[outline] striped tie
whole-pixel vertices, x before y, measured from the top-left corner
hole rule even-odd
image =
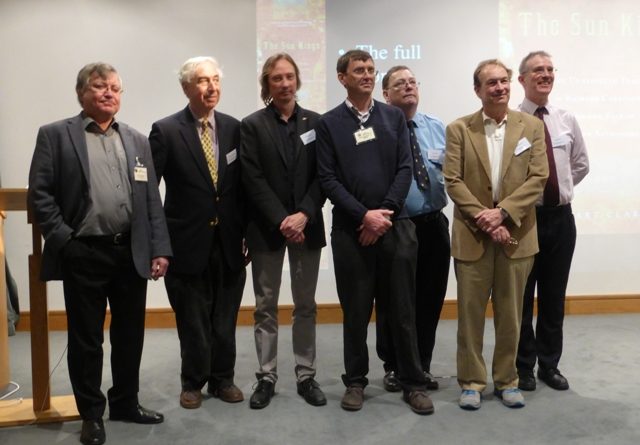
[[[200,139],[202,147],[207,163],[214,186],[216,188],[218,177],[218,172],[217,165],[214,153],[213,143],[210,132],[207,118],[203,118],[201,122],[201,130]]]

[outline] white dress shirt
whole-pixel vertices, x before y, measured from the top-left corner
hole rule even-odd
[[[574,188],[587,174],[589,170],[589,162],[585,144],[578,122],[573,114],[548,103],[544,105],[548,112],[543,118],[551,137],[559,187],[559,205],[569,204],[572,200],[574,195]],[[525,98],[522,103],[518,106],[518,110],[533,115],[539,105]],[[542,197],[541,197],[536,205],[542,205]]]
[[[500,174],[502,161],[504,140],[507,120],[507,116],[499,123],[489,117],[483,112],[483,119],[486,139],[488,152],[491,168],[492,194],[494,202],[500,202],[501,181]]]

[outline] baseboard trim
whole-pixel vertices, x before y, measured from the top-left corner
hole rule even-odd
[[[566,315],[586,315],[624,313],[640,313],[640,294],[607,296],[602,295],[566,297],[565,310]],[[175,318],[171,308],[149,308],[146,312],[146,328],[175,328]],[[321,324],[326,323],[342,323],[342,313],[339,303],[319,304],[317,310],[317,322]],[[51,331],[66,330],[66,315],[64,310],[49,311],[49,327]],[[456,300],[445,300],[440,319],[457,319],[457,307]],[[252,325],[254,308],[250,306],[242,306],[238,312],[238,325]],[[284,325],[291,324],[293,305],[280,305],[279,310],[279,323]],[[30,312],[21,312],[17,331],[29,331],[31,323]],[[491,318],[492,312],[490,305],[487,311],[487,316]],[[108,313],[106,323],[111,319]]]

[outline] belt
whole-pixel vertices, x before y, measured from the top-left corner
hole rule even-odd
[[[438,219],[441,214],[441,210],[431,212],[422,214],[410,217],[411,220],[415,223],[419,222],[423,222],[424,223],[433,221],[437,219]]]
[[[572,208],[570,202],[569,204],[554,206],[537,206],[535,211],[539,214],[556,214],[561,215],[572,214]]]
[[[129,242],[130,238],[130,232],[121,232],[114,234],[110,235],[106,235],[84,236],[78,237],[79,240],[87,242],[92,243],[107,245],[122,245]]]

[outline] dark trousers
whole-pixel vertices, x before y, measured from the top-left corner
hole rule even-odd
[[[100,388],[102,378],[103,356],[103,329],[108,300],[111,312],[110,330],[112,386],[107,393],[110,409],[125,410],[138,403],[137,395],[139,387],[139,370],[143,346],[147,281],[138,275],[133,264],[130,244],[115,245],[105,242],[98,242],[88,239],[78,238],[70,241],[63,249],[63,284],[68,326],[68,364],[71,383],[79,413],[86,420],[102,418],[105,410],[106,400]]]
[[[345,373],[342,377],[345,386],[357,385],[365,387],[368,383],[367,375],[369,370],[367,339],[367,330],[375,300],[379,312],[386,314],[398,365],[398,378],[404,389],[424,389],[426,382],[420,367],[415,327],[415,269],[417,249],[417,242],[413,223],[407,219],[394,221],[392,228],[372,246],[364,247],[359,244],[357,231],[334,228],[332,232],[332,244],[337,290],[344,317],[343,330]]]
[[[449,221],[442,212],[436,212],[411,218],[414,224],[418,243],[416,274],[415,309],[415,319],[419,354],[422,370],[429,372],[436,338],[436,332],[447,288],[450,261],[450,250]],[[379,358],[383,361],[385,371],[397,370],[396,357],[385,311],[379,311],[376,305],[376,347]]]
[[[571,263],[576,241],[576,227],[570,204],[556,207],[538,207],[536,211],[538,232],[539,252],[535,257],[534,265],[527,282],[524,294],[523,315],[516,367],[521,370],[532,371],[537,359],[539,367],[543,369],[557,368],[562,353],[563,341],[563,326],[565,297]],[[537,284],[537,304],[538,312],[535,333],[533,327],[533,315],[534,293]]]
[[[181,353],[181,381],[183,390],[200,390],[207,381],[213,388],[227,386],[233,383],[236,357],[236,344],[235,340],[237,316],[241,301],[246,277],[245,268],[235,271],[230,270],[226,264],[217,234],[210,255],[209,263],[203,272],[196,274],[174,273],[169,270],[165,278],[165,285],[171,306],[175,313]]]

